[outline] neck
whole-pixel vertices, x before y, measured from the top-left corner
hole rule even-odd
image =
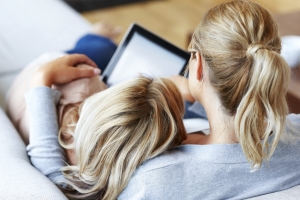
[[[204,92],[202,93],[205,94],[205,98],[199,98],[199,100],[204,107],[208,118],[210,127],[210,131],[208,135],[201,137],[197,143],[200,144],[224,144],[237,143],[238,140],[237,140],[234,129],[234,118],[235,117],[226,115],[221,105],[220,101],[218,97],[212,88],[208,86],[209,87],[202,87],[208,89],[202,91]],[[203,95],[201,96],[204,97]]]

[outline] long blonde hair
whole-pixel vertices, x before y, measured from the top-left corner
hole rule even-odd
[[[65,166],[62,171],[67,181],[68,189],[63,192],[70,198],[78,199],[82,198],[89,199],[116,199],[120,192],[124,189],[136,168],[147,160],[156,156],[175,146],[180,145],[186,137],[186,132],[183,123],[184,106],[182,97],[177,87],[169,80],[165,78],[156,78],[152,79],[144,77],[139,77],[96,94],[86,99],[79,109],[79,119],[74,132],[74,143],[77,161],[77,166]]]
[[[287,91],[290,75],[290,70],[287,64],[280,54],[281,48],[281,41],[278,35],[278,30],[277,25],[270,12],[258,4],[247,0],[237,0],[231,2],[222,4],[208,11],[205,15],[193,35],[191,43],[191,48],[201,54],[207,64],[210,83],[218,95],[222,105],[224,113],[230,116],[234,116],[234,126],[236,135],[241,145],[247,159],[251,162],[253,166],[260,166],[265,158],[269,159],[276,147],[280,136],[283,130],[288,112],[288,108],[285,96]],[[271,133],[275,135],[270,147],[268,139]]]

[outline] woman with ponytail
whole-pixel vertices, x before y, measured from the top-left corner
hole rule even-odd
[[[140,166],[127,186],[118,198],[123,199],[244,199],[287,189],[300,184],[300,115],[289,114],[288,107],[285,97],[287,91],[290,75],[289,67],[281,55],[281,41],[279,37],[277,25],[270,12],[258,4],[247,0],[237,0],[214,7],[205,14],[194,33],[190,45],[191,58],[188,68],[188,79],[181,77],[181,81],[185,83],[179,86],[186,85],[184,94],[201,103],[205,109],[210,125],[210,131],[208,135],[198,134],[190,134],[184,144],[169,152],[151,160]]]
[[[249,1],[235,1],[215,8],[206,14],[196,30],[191,41],[191,49],[192,53],[197,55],[191,64],[195,63],[196,73],[202,78],[198,78],[204,82],[198,87],[191,81],[190,88],[195,97],[210,111],[210,107],[217,108],[216,112],[208,113],[211,127],[210,134],[203,140],[212,141],[210,143],[219,143],[217,139],[211,138],[221,134],[231,139],[227,142],[234,143],[239,142],[248,161],[254,166],[260,166],[265,158],[270,157],[275,148],[280,136],[283,130],[288,112],[288,107],[285,97],[288,86],[290,74],[290,69],[280,54],[281,44],[276,23],[269,12],[257,4]],[[268,140],[271,132],[274,138],[269,149]],[[213,99],[217,99],[216,104],[213,104]],[[202,63],[197,63],[199,59]],[[214,121],[219,122],[214,125]],[[224,134],[224,130],[229,134]],[[193,74],[193,68],[190,73]],[[189,80],[193,80],[192,76]]]

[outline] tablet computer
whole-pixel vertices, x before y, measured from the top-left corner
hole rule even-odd
[[[143,75],[153,77],[166,77],[183,73],[190,57],[189,53],[179,48],[144,28],[137,24],[133,23],[129,28],[119,45],[107,66],[102,75],[103,80],[109,87],[127,80],[140,74]]]

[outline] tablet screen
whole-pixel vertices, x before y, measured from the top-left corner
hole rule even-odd
[[[146,76],[155,77],[167,77],[180,74],[185,66],[189,57],[189,55],[185,52],[165,41],[161,41],[161,38],[152,37],[148,36],[149,33],[146,34],[140,31],[131,31],[131,34],[127,35],[127,39],[118,47],[119,49],[115,54],[112,61],[110,63],[110,71],[105,81],[108,86],[111,86],[120,83],[133,77],[137,76],[141,74]]]

